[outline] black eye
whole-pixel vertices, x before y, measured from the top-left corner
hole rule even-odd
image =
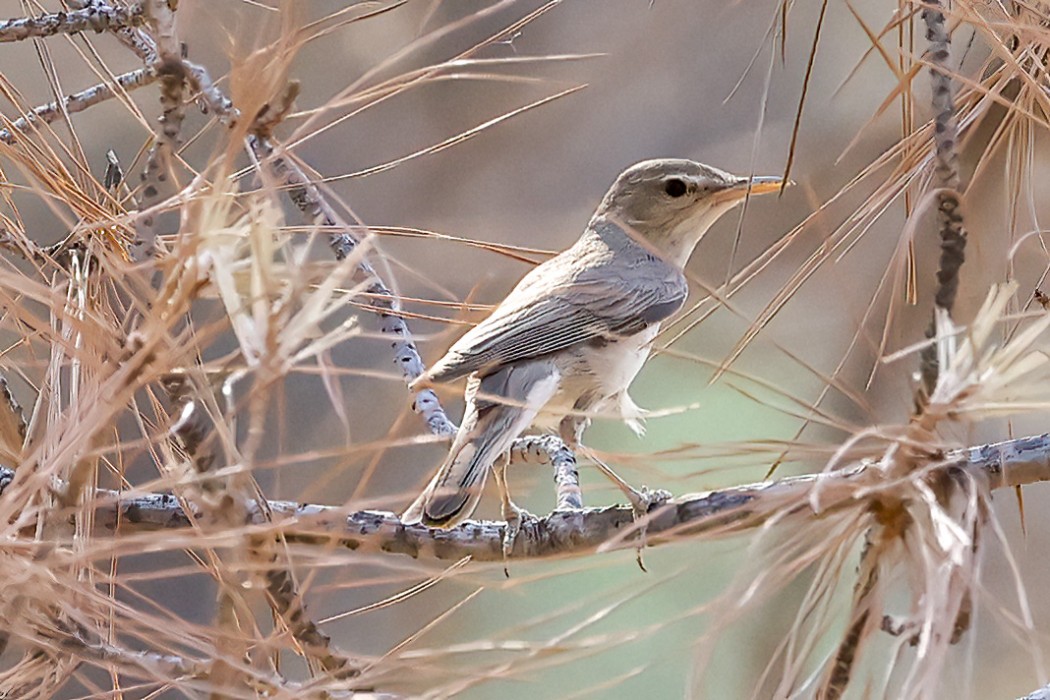
[[[687,185],[682,179],[674,178],[666,181],[664,189],[667,194],[668,195],[673,198],[678,198],[684,195],[687,191]]]

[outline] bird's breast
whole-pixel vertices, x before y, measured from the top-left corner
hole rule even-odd
[[[648,358],[653,341],[659,330],[659,324],[653,324],[635,335],[581,344],[565,351],[554,359],[560,373],[559,387],[535,423],[540,427],[555,427],[562,417],[576,411],[600,413],[610,408],[615,416],[620,412],[618,403]]]

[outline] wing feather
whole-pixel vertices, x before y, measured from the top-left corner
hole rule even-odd
[[[584,342],[630,336],[670,316],[681,307],[688,293],[686,279],[678,268],[635,245],[633,249],[595,252],[592,247],[577,245],[532,270],[487,318],[457,341],[448,352],[422,379],[428,382],[447,381],[477,371],[485,371],[514,362],[545,356]]]

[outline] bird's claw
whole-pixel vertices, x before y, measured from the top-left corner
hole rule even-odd
[[[506,523],[502,543],[502,550],[505,576],[509,579],[509,560],[513,552],[515,542],[524,524],[538,521],[537,517],[528,511],[519,507],[508,500],[503,505],[503,515]]]
[[[662,504],[670,499],[672,495],[669,491],[662,489],[650,489],[643,485],[640,490],[629,487],[623,490],[632,507],[633,520],[637,525],[639,534],[636,546],[636,561],[639,567],[643,572],[647,572],[643,559],[642,552],[647,545],[648,514],[653,508]]]
[[[629,487],[624,491],[631,504],[636,519],[643,517],[654,507],[660,505],[670,499],[672,495],[669,491],[662,489],[655,489],[651,490],[647,487],[643,485],[640,490]]]

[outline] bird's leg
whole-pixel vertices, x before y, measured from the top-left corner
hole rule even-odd
[[[633,519],[637,526],[639,533],[636,548],[636,561],[642,571],[647,571],[643,560],[642,553],[647,544],[648,514],[653,507],[662,504],[671,498],[672,494],[666,490],[660,489],[650,490],[644,484],[639,491],[634,488],[624,480],[592,452],[587,449],[586,454],[596,465],[601,472],[615,484],[626,496],[631,504]]]
[[[559,422],[559,436],[567,446],[575,451],[581,442],[582,434],[591,423],[591,418],[578,415],[567,415]]]
[[[647,571],[645,563],[642,559],[642,551],[646,546],[646,532],[649,526],[648,515],[652,508],[670,499],[671,493],[662,489],[649,490],[644,485],[640,491],[629,484],[580,441],[583,431],[590,423],[590,419],[566,416],[559,427],[562,439],[575,450],[583,453],[619,490],[623,491],[631,505],[631,511],[634,517],[634,522],[642,521],[638,526],[638,541],[635,551],[635,559],[638,564],[638,568]]]
[[[510,463],[509,454],[493,466],[493,474],[501,498],[501,512],[506,525],[502,546],[504,563],[504,573],[509,579],[509,567],[508,562],[513,550],[514,544],[524,522],[537,519],[534,515],[514,504],[511,498],[506,476],[506,471]]]
[[[626,496],[637,516],[645,515],[651,506],[666,500],[670,497],[670,493],[662,490],[650,492],[644,485],[640,491],[635,489],[618,475],[592,452],[582,444],[582,434],[590,424],[590,418],[577,415],[571,415],[563,418],[559,425],[559,434],[562,440],[574,451],[582,451],[598,466],[599,470],[617,486]]]

